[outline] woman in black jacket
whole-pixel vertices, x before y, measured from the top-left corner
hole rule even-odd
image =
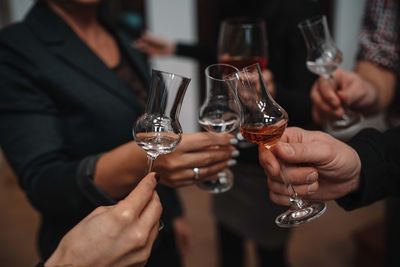
[[[0,145],[18,177],[21,184],[33,206],[41,212],[42,222],[39,237],[39,246],[42,257],[46,259],[55,248],[63,235],[97,206],[114,204],[128,194],[144,174],[147,165],[145,153],[132,141],[131,126],[144,109],[149,79],[148,69],[140,53],[131,47],[128,39],[119,31],[101,22],[98,18],[99,0],[47,0],[37,2],[23,21],[2,30],[0,36]],[[159,158],[154,169],[161,174],[161,183],[175,187],[192,183],[194,177],[193,168],[200,167],[200,178],[216,173],[226,167],[234,149],[230,144],[231,136],[215,136],[203,133],[184,135],[182,142],[174,153]],[[149,262],[149,266],[161,266],[156,260],[168,266],[180,266],[174,239],[174,233],[171,227],[173,220],[182,214],[175,191],[169,187],[159,186],[158,190],[164,209],[163,220],[166,226],[156,242],[154,255]],[[221,146],[218,151],[209,147]]]

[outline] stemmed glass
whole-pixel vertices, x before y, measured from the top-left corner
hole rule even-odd
[[[158,155],[171,153],[181,141],[182,129],[179,120],[179,115],[185,93],[191,79],[172,73],[156,70],[152,70],[152,75],[149,94],[145,111],[136,121],[133,128],[133,135],[136,142],[147,154],[148,158],[148,173],[152,170],[153,164]]]
[[[317,16],[310,19],[300,22],[298,26],[304,38],[307,50],[307,54],[306,65],[309,70],[315,74],[319,75],[326,79],[333,81],[332,73],[338,68],[342,61],[342,52],[337,47],[330,34],[328,27],[326,16]],[[361,121],[361,115],[350,110],[346,109],[344,115],[340,119],[332,121],[327,125],[334,129],[342,129],[350,127]]]
[[[264,82],[261,70],[259,64],[253,64],[243,69],[238,73],[239,81],[236,86],[234,83],[231,88],[237,88],[236,90],[241,106],[242,113],[240,121],[240,130],[244,138],[250,142],[255,144],[262,145],[269,149],[277,143],[282,135],[288,123],[288,116],[285,110],[275,102],[269,93]],[[291,227],[313,220],[323,214],[326,209],[326,204],[322,202],[314,202],[302,200],[298,195],[292,185],[287,182],[286,167],[284,162],[280,162],[281,168],[281,176],[285,183],[291,195],[290,200],[291,204],[290,209],[277,217],[275,221],[278,226],[283,227]]]
[[[207,67],[205,71],[206,81],[206,97],[199,111],[199,123],[206,131],[214,133],[229,133],[237,129],[239,124],[240,112],[240,104],[234,90],[231,89],[230,84],[235,89],[235,85],[238,81],[237,76],[231,75],[237,73],[238,69],[228,64],[215,64]],[[223,193],[230,189],[233,185],[233,173],[227,168],[217,174],[217,177],[211,177],[211,179],[200,181],[197,184],[200,188],[211,193]]]
[[[263,71],[267,68],[268,59],[266,30],[265,21],[261,19],[244,17],[226,19],[221,23],[218,40],[218,62],[232,65],[237,68],[240,69],[252,64],[258,63]],[[236,132],[236,137],[239,142],[237,146],[240,148],[247,148],[255,145],[246,142],[240,132]]]
[[[224,20],[221,25],[219,34],[218,47],[218,60],[220,63],[224,63],[232,65],[238,68],[242,68],[255,63],[259,63],[262,69],[266,69],[267,63],[267,47],[265,22],[261,19],[244,18],[233,18]]]

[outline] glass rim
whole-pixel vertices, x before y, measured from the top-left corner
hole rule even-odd
[[[215,63],[217,64],[212,64],[206,67],[205,71],[205,75],[209,78],[213,80],[222,82],[228,80],[234,80],[236,76],[239,71],[239,69],[232,65],[224,63]],[[222,79],[216,78],[210,75],[208,70],[213,67],[217,67],[215,66],[223,66],[231,68],[234,70],[236,70],[231,73],[230,73]]]
[[[304,28],[309,27],[324,21],[326,20],[326,15],[317,15],[302,21],[297,24],[298,27],[300,28]]]
[[[191,78],[178,74],[166,71],[156,69],[152,69],[152,72],[156,72],[168,75],[176,76],[184,80],[191,80]]]
[[[261,26],[259,25],[265,26],[265,20],[260,17],[255,17],[255,18],[243,16],[238,16],[240,17],[233,17],[227,18],[222,21],[222,24],[229,25],[238,26],[236,25],[241,25],[245,27],[254,26]]]

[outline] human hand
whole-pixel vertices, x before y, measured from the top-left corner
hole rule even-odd
[[[238,152],[232,144],[236,144],[237,140],[230,134],[219,134],[204,132],[189,134],[183,134],[182,139],[175,151],[169,154],[159,156],[155,162],[154,168],[161,176],[161,183],[171,187],[179,187],[193,184],[197,181],[192,168],[200,168],[198,180],[203,180],[213,176],[217,177],[216,174],[229,166],[233,166],[237,162],[231,158],[237,156]]]
[[[64,236],[56,250],[45,265],[48,266],[76,266],[89,267],[93,266],[106,267],[110,266],[117,267],[128,266],[139,267],[144,266],[150,254],[153,243],[158,233],[159,221],[162,210],[161,204],[155,189],[157,184],[154,172],[144,177],[132,192],[123,200],[114,206],[100,207],[96,209]]]
[[[314,84],[311,90],[311,97],[313,104],[312,113],[314,121],[319,124],[323,124],[330,120],[340,118],[344,115],[346,106],[352,110],[353,110],[365,113],[378,102],[378,98],[377,91],[372,84],[364,79],[356,73],[344,70],[339,68],[334,74],[333,79],[319,78]]]
[[[268,184],[270,191],[270,197],[273,202],[283,205],[290,205],[289,194],[287,187],[280,176],[280,165],[278,160],[285,162],[286,169],[285,174],[285,178],[291,183],[298,194],[304,198],[322,200],[330,200],[339,198],[357,189],[359,184],[359,179],[361,167],[361,162],[358,155],[354,149],[342,142],[322,132],[312,131],[307,131],[300,128],[291,127],[286,129],[279,143],[270,150],[259,145],[259,156],[260,162],[268,178]]]
[[[166,39],[161,38],[150,33],[147,32],[144,34],[133,43],[134,47],[146,54],[147,54],[154,57],[161,56],[170,56],[175,54],[176,50],[176,43]]]
[[[185,217],[178,217],[173,220],[173,226],[178,250],[182,258],[186,257],[190,251],[192,243],[192,238],[190,225],[189,224]]]

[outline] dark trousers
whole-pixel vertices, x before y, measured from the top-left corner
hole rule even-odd
[[[244,247],[245,239],[234,231],[228,227],[221,223],[217,223],[217,230],[219,239],[220,261],[219,267],[245,267]],[[257,253],[258,258],[260,267],[288,267],[285,258],[285,247],[280,247],[272,249],[267,249],[256,245]]]

